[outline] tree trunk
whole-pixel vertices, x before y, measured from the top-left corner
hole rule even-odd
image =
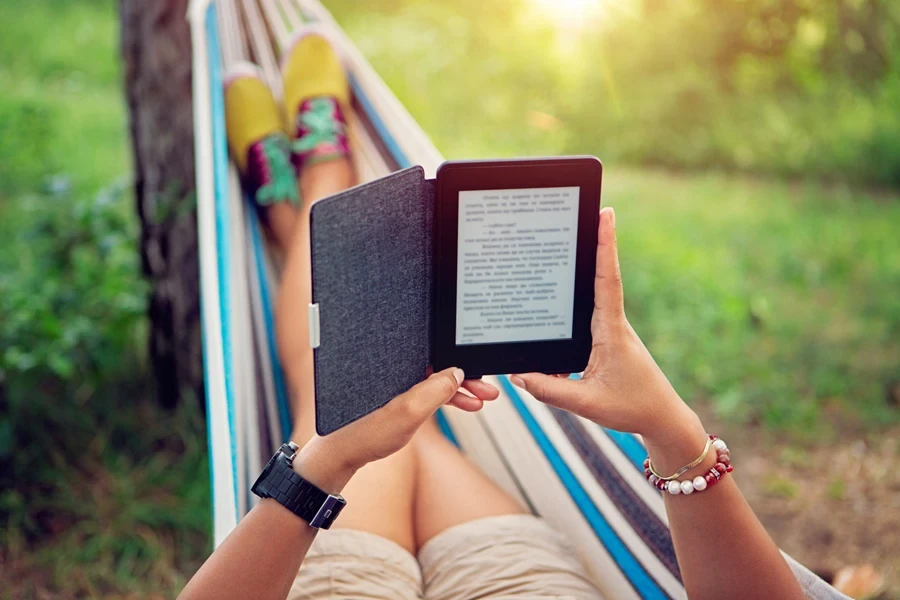
[[[149,310],[150,328],[150,353],[160,401],[167,406],[175,406],[187,391],[203,398],[203,378],[200,328],[198,250],[194,193],[194,170],[191,71],[191,45],[186,13],[188,0],[120,0],[121,38],[125,86],[130,115],[136,205],[141,224],[141,253],[143,269],[152,286]]]

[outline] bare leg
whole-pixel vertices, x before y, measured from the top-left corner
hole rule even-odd
[[[284,252],[289,248],[293,237],[293,232],[297,219],[298,210],[294,205],[289,202],[279,202],[266,207],[263,213],[263,219],[269,231],[277,246]]]
[[[498,486],[474,465],[466,459],[458,449],[443,436],[433,419],[421,428],[412,443],[418,456],[414,511],[416,547],[421,548],[427,541],[450,527],[485,517],[527,513],[526,509]]]
[[[314,435],[314,387],[313,356],[308,340],[307,307],[311,299],[309,210],[313,202],[353,185],[353,170],[348,160],[340,159],[306,167],[300,178],[302,206],[297,213],[276,306],[276,322],[279,353],[292,392],[295,427],[291,439],[301,445]],[[360,470],[342,492],[349,503],[333,527],[366,531],[394,541],[411,552],[415,550],[412,516],[416,455],[411,446],[388,458],[371,464]]]

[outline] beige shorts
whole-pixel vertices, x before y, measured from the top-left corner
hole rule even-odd
[[[529,515],[509,515],[478,520],[450,528],[427,542],[416,558],[394,542],[370,533],[341,529],[320,533],[311,548],[295,580],[288,598],[292,600],[350,599],[409,600],[415,599],[444,600],[515,598],[542,599],[600,599],[600,593],[590,580],[572,548],[563,537],[540,519]]]

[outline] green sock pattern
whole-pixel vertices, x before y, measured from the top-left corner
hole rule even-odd
[[[299,206],[300,201],[294,169],[290,159],[290,145],[285,134],[281,133],[275,133],[264,138],[250,148],[251,161],[258,169],[255,180],[259,183],[254,198],[256,203],[261,206],[267,206],[282,201],[289,201],[293,204]]]

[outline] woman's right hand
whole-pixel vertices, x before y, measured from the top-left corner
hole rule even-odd
[[[624,312],[623,291],[617,252],[614,210],[607,207],[600,212],[593,313],[591,327],[593,342],[589,363],[580,379],[575,380],[560,376],[532,373],[511,376],[511,381],[541,401],[577,414],[608,428],[641,434],[649,447],[664,448],[688,436],[703,437],[703,429],[696,415],[679,397],[627,320]]]

